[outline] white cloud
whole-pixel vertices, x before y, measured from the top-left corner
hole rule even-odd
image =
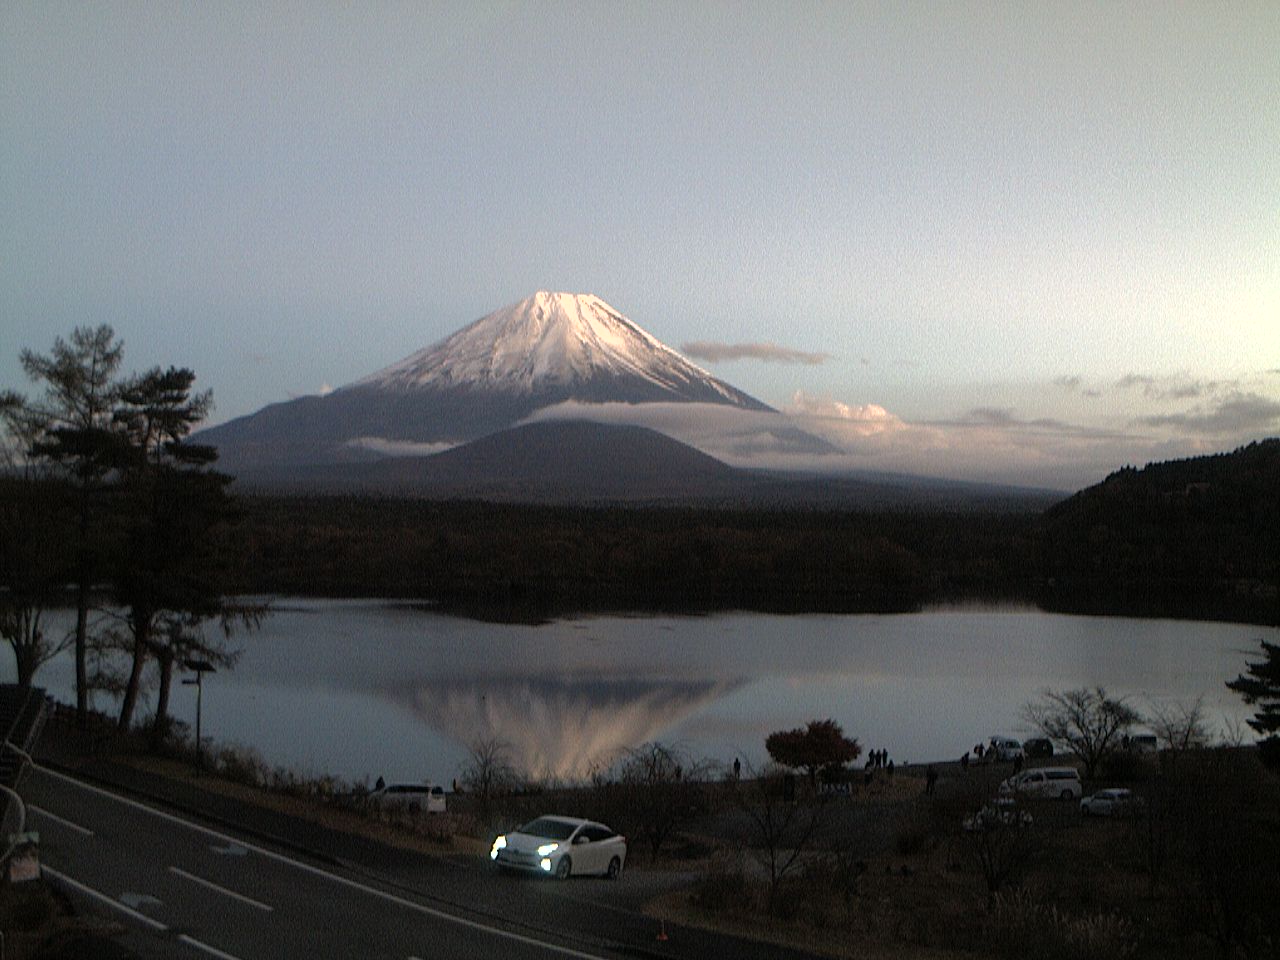
[[[829,354],[818,352],[806,352],[767,342],[758,342],[734,344],[710,341],[695,341],[681,344],[680,351],[689,357],[711,363],[749,359],[772,363],[821,365],[831,358]]]
[[[391,457],[404,457],[427,456],[442,452],[456,446],[456,444],[444,442],[431,443],[399,440],[377,437],[363,436],[346,441],[345,446],[368,451]]]
[[[900,424],[900,420],[882,407],[875,404],[851,405],[826,397],[817,397],[798,390],[793,395],[790,406],[786,408],[788,413],[795,415],[832,418],[881,426],[895,423]]]
[[[1234,437],[1243,434],[1270,434],[1280,428],[1280,401],[1252,393],[1247,394],[1236,392],[1219,402],[1208,405],[1199,405],[1182,413],[1148,416],[1139,421],[1147,426],[1171,428],[1196,434]]]
[[[978,406],[952,418],[909,422],[876,402],[853,403],[797,390],[781,412],[745,410],[718,404],[564,404],[538,411],[530,420],[578,419],[649,427],[735,466],[835,474],[871,471],[1074,490],[1096,483],[1121,467],[1228,450],[1280,428],[1280,401],[1261,394],[1232,393],[1190,411],[1156,416],[1111,411],[1111,420],[1024,415],[1014,406]],[[1170,385],[1134,375],[1123,385],[1140,393],[1148,386],[1159,390],[1165,404],[1179,393]],[[1190,381],[1182,382],[1216,389],[1223,381]]]

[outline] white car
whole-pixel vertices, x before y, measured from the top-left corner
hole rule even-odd
[[[518,828],[511,833],[498,836],[491,847],[490,856],[501,868],[515,869],[554,876],[563,880],[575,874],[602,875],[614,880],[620,876],[625,863],[627,848],[625,838],[601,823],[568,817],[544,815]]]
[[[1000,784],[999,791],[1001,796],[1017,795],[1035,799],[1059,799],[1068,800],[1080,798],[1083,791],[1079,773],[1074,767],[1042,767],[1030,769],[1007,779]]]
[[[1108,788],[1100,791],[1080,801],[1081,814],[1085,816],[1101,816],[1116,817],[1137,816],[1141,809],[1141,798],[1133,794],[1128,788]]]
[[[369,795],[368,802],[371,807],[377,810],[440,813],[446,812],[447,801],[443,788],[438,785],[423,784],[392,784],[376,789]]]
[[[1025,756],[1021,742],[1013,738],[1000,736],[991,736],[983,759],[999,762],[1010,762]]]

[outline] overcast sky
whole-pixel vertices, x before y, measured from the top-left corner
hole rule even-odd
[[[1280,431],[1280,3],[673,3],[139,4],[8,0],[0,6],[0,387],[28,389],[16,356],[23,346],[43,351],[77,325],[111,323],[126,343],[126,365],[186,364],[215,395],[217,421],[360,378],[539,288],[593,293],[718,375],[845,446],[849,465],[1077,487],[1126,464],[1226,448]]]

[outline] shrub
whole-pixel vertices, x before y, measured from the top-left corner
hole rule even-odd
[[[760,904],[760,898],[740,864],[727,864],[720,863],[712,865],[695,888],[690,901],[698,907],[713,913],[742,913],[753,912]]]
[[[266,781],[266,766],[260,754],[251,748],[235,745],[220,748],[214,758],[214,768],[222,776],[231,781],[252,786],[262,786]]]
[[[905,824],[895,833],[894,842],[894,847],[899,856],[912,856],[925,852],[928,848],[931,837],[930,825],[923,821],[912,821]]]
[[[1035,956],[1044,960],[1123,960],[1137,952],[1137,937],[1133,924],[1123,917],[1107,913],[1073,916],[1036,901],[1023,889],[995,895],[992,900],[984,927],[984,947],[991,955],[1013,958]]]
[[[1100,766],[1100,774],[1105,780],[1122,783],[1130,783],[1139,779],[1145,771],[1146,761],[1141,755],[1132,751],[1125,750],[1107,754],[1102,760]]]

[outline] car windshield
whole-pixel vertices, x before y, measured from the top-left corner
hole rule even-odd
[[[549,817],[541,817],[520,827],[517,831],[523,834],[555,840],[565,840],[569,838],[577,827],[576,823]]]

